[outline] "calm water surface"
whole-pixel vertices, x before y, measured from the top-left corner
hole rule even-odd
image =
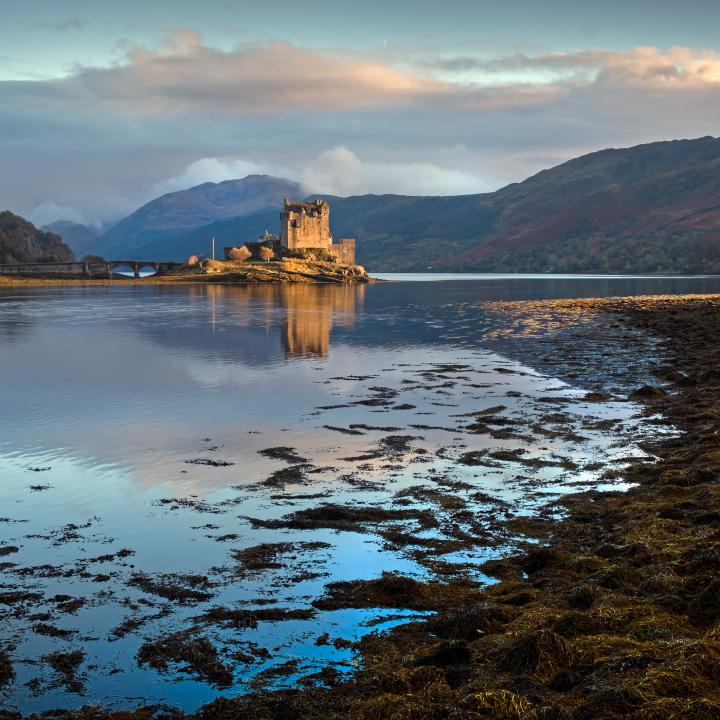
[[[0,644],[13,657],[16,681],[0,695],[0,705],[30,711],[97,703],[118,707],[158,701],[190,710],[220,694],[237,695],[278,665],[290,668],[278,683],[290,684],[332,662],[341,672],[353,671],[354,653],[333,639],[351,640],[418,615],[402,608],[322,611],[312,608],[328,582],[376,577],[385,570],[428,579],[437,569],[418,548],[391,542],[381,528],[270,528],[264,522],[325,503],[430,510],[440,519],[437,528],[413,528],[417,539],[457,539],[460,529],[475,541],[434,558],[457,565],[458,573],[488,582],[477,566],[515,546],[496,520],[531,513],[562,493],[597,486],[603,469],[643,454],[630,439],[655,433],[623,394],[603,403],[585,401],[586,388],[554,377],[551,346],[544,363],[525,337],[501,333],[508,316],[493,312],[491,301],[657,293],[720,292],[719,278],[621,278],[485,276],[456,280],[386,275],[397,281],[363,287],[236,287],[216,286],[5,289],[0,292],[0,375],[3,380],[0,425]],[[219,688],[170,661],[165,671],[139,664],[137,655],[146,641],[180,631],[209,638],[237,682],[232,688]],[[209,607],[307,610],[304,615],[237,628],[199,621]],[[84,653],[76,687],[67,685],[49,666],[48,655],[78,649]],[[254,570],[238,566],[237,552],[262,543],[279,543],[274,561]],[[178,602],[156,590],[173,583],[198,592]],[[472,432],[468,426],[481,412],[495,419],[490,432]],[[492,454],[484,464],[468,466],[457,461],[467,452]],[[427,491],[452,493],[464,513],[435,498]],[[653,339],[635,338],[650,358]],[[284,459],[277,447],[290,448],[301,460]],[[331,644],[316,644],[328,632]]]

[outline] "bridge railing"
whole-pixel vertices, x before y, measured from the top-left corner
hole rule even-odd
[[[140,278],[140,271],[144,268],[151,267],[157,272],[164,272],[180,264],[172,262],[125,260],[116,260],[108,261],[93,260],[89,261],[51,262],[44,262],[9,264],[0,264],[0,275],[7,275],[31,277],[75,277],[98,278],[112,278],[116,268],[127,267],[131,269],[135,278]]]

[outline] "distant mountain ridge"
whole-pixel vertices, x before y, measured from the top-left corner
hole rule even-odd
[[[599,272],[720,272],[720,139],[706,138],[660,142],[622,149],[607,149],[582,156],[491,193],[460,196],[433,197],[370,195],[343,198],[323,196],[330,201],[332,234],[357,238],[358,261],[372,270],[417,271],[429,268],[452,271]],[[277,202],[234,216],[229,213],[202,225],[166,232],[144,232],[136,250],[165,259],[182,259],[195,252],[207,252],[208,239],[214,235],[219,244],[238,244],[255,238],[266,229],[277,230],[281,196]],[[120,231],[114,237],[114,247],[122,247],[126,241]],[[255,185],[254,175],[237,182]],[[294,196],[287,184],[279,195]]]
[[[66,220],[59,220],[43,226],[40,229],[46,232],[50,232],[60,236],[65,243],[71,247],[77,257],[82,257],[92,244],[97,237],[101,234],[101,230],[94,227]]]
[[[58,235],[40,230],[29,221],[9,211],[2,211],[0,215],[0,263],[7,263],[11,264],[35,262],[59,262],[72,261],[74,257],[73,251]]]
[[[303,192],[296,182],[264,175],[251,175],[241,179],[213,183],[209,182],[184,190],[165,194],[141,207],[102,235],[93,245],[93,252],[111,257],[138,257],[146,255],[151,249],[154,253],[162,247],[158,242],[218,220],[246,215],[271,208],[279,209],[284,197],[295,197]],[[160,259],[177,259],[177,253],[172,253]]]

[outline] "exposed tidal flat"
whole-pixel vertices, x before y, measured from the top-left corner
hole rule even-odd
[[[4,479],[0,528],[1,698],[8,711],[22,714],[95,705],[86,716],[161,704],[204,717],[537,717],[713,717],[717,715],[716,564],[717,296],[567,299],[578,289],[505,284],[493,292],[478,282],[338,287],[146,287],[21,289],[0,294],[0,368],[6,380],[0,465]]]

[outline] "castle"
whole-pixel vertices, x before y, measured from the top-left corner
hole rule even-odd
[[[296,256],[307,250],[317,250],[324,251],[336,261],[345,264],[353,264],[355,260],[355,239],[344,238],[335,243],[331,234],[329,218],[330,212],[329,204],[320,198],[312,201],[291,201],[285,198],[280,216],[280,236],[266,232],[255,243],[245,243],[255,256],[260,245],[270,247],[280,256]],[[225,248],[225,255],[227,259],[232,248]]]

